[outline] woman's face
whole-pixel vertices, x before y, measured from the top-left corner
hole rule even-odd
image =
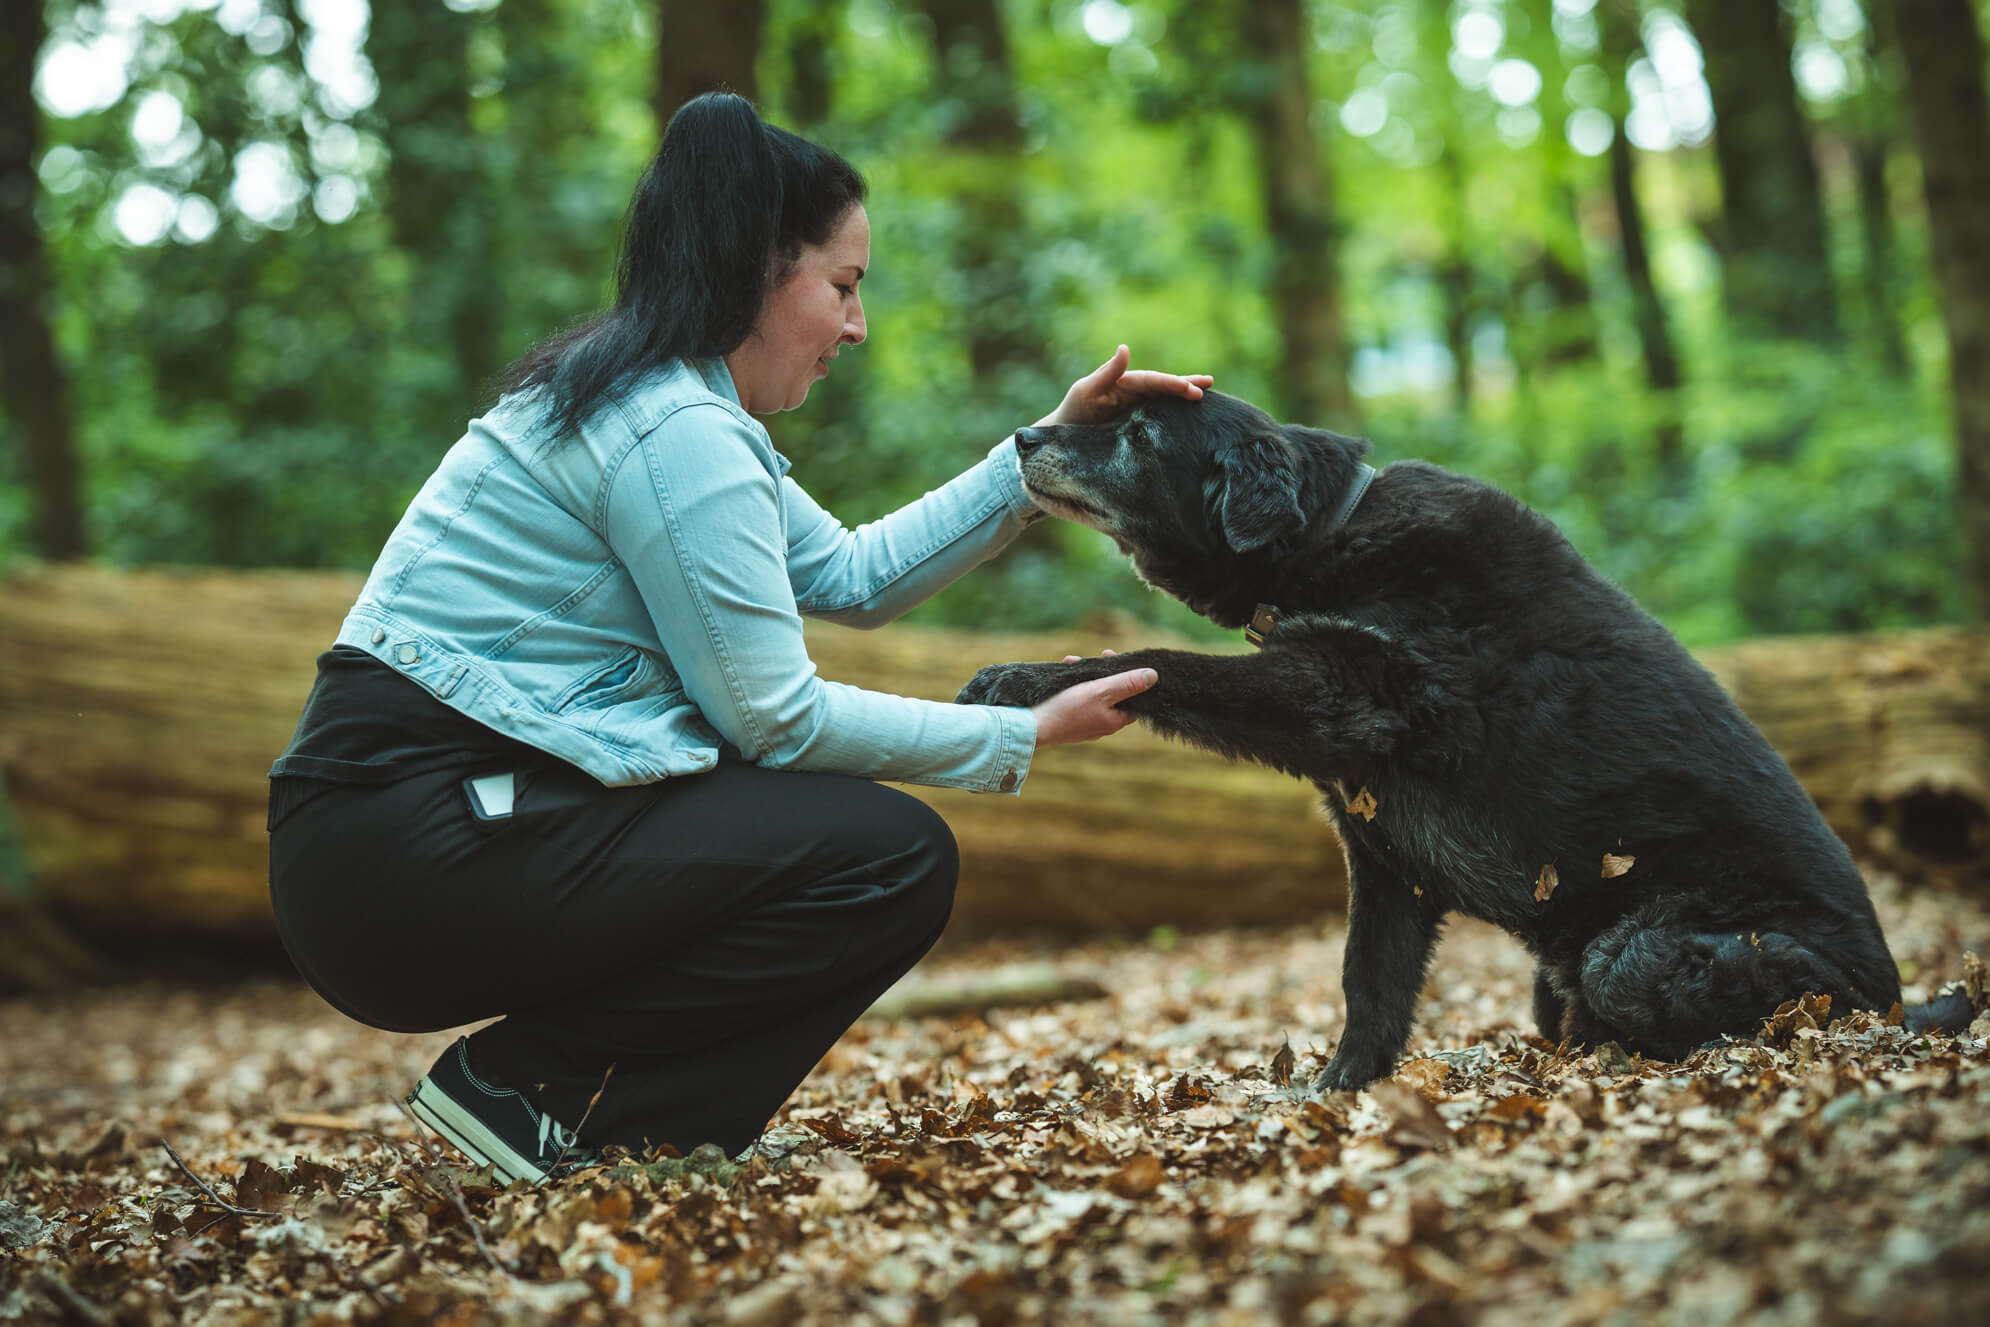
[[[767,414],[800,406],[814,382],[828,374],[828,364],[845,344],[861,343],[867,333],[858,285],[870,262],[870,233],[867,215],[861,206],[853,206],[822,246],[805,246],[785,281],[769,293],[753,330],[744,343],[725,357],[743,406],[751,413]]]

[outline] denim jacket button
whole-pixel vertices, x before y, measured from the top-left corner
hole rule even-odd
[[[387,634],[384,629],[376,627],[371,634],[371,641],[376,645],[384,641]]]
[[[1017,782],[1017,777],[1013,769],[1004,773],[999,785],[999,790],[1005,793],[1013,791]]]
[[[412,665],[419,662],[421,656],[418,647],[411,643],[399,645],[397,652],[397,658],[402,665]]]

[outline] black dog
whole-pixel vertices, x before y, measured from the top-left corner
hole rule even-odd
[[[1077,682],[1149,665],[1160,682],[1122,705],[1165,734],[1314,781],[1345,845],[1352,891],[1344,967],[1346,1030],[1317,1088],[1353,1089],[1390,1072],[1408,1037],[1431,948],[1447,912],[1478,916],[1516,935],[1537,959],[1533,1010],[1543,1036],[1679,1058],[1722,1034],[1749,1034],[1782,1002],[1810,991],[1831,996],[1833,1010],[1887,1009],[1899,999],[1899,979],[1860,874],[1781,758],[1670,632],[1591,568],[1548,521],[1493,487],[1422,462],[1399,462],[1378,473],[1362,461],[1366,441],[1279,423],[1245,402],[1210,392],[1199,403],[1157,398],[1110,425],[1028,428],[1016,434],[1026,486],[1043,508],[1112,535],[1146,581],[1262,646],[1248,655],[1145,650],[1070,663],[1016,663],[984,668],[959,695],[961,702],[1030,706]],[[1914,1024],[1966,1025],[1969,1001],[1960,994],[1911,1011]]]

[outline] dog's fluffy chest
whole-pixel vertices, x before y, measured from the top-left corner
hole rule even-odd
[[[1529,897],[1524,854],[1506,840],[1495,823],[1472,814],[1468,802],[1425,787],[1414,779],[1374,779],[1356,784],[1343,780],[1320,782],[1326,811],[1350,853],[1432,905],[1477,917],[1512,931],[1524,929],[1527,917],[1516,909],[1516,900]]]

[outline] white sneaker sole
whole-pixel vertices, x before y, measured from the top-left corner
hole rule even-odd
[[[498,1138],[473,1114],[467,1111],[423,1077],[407,1099],[410,1109],[418,1118],[473,1161],[491,1166],[508,1180],[523,1180],[536,1186],[546,1183],[549,1176]]]

